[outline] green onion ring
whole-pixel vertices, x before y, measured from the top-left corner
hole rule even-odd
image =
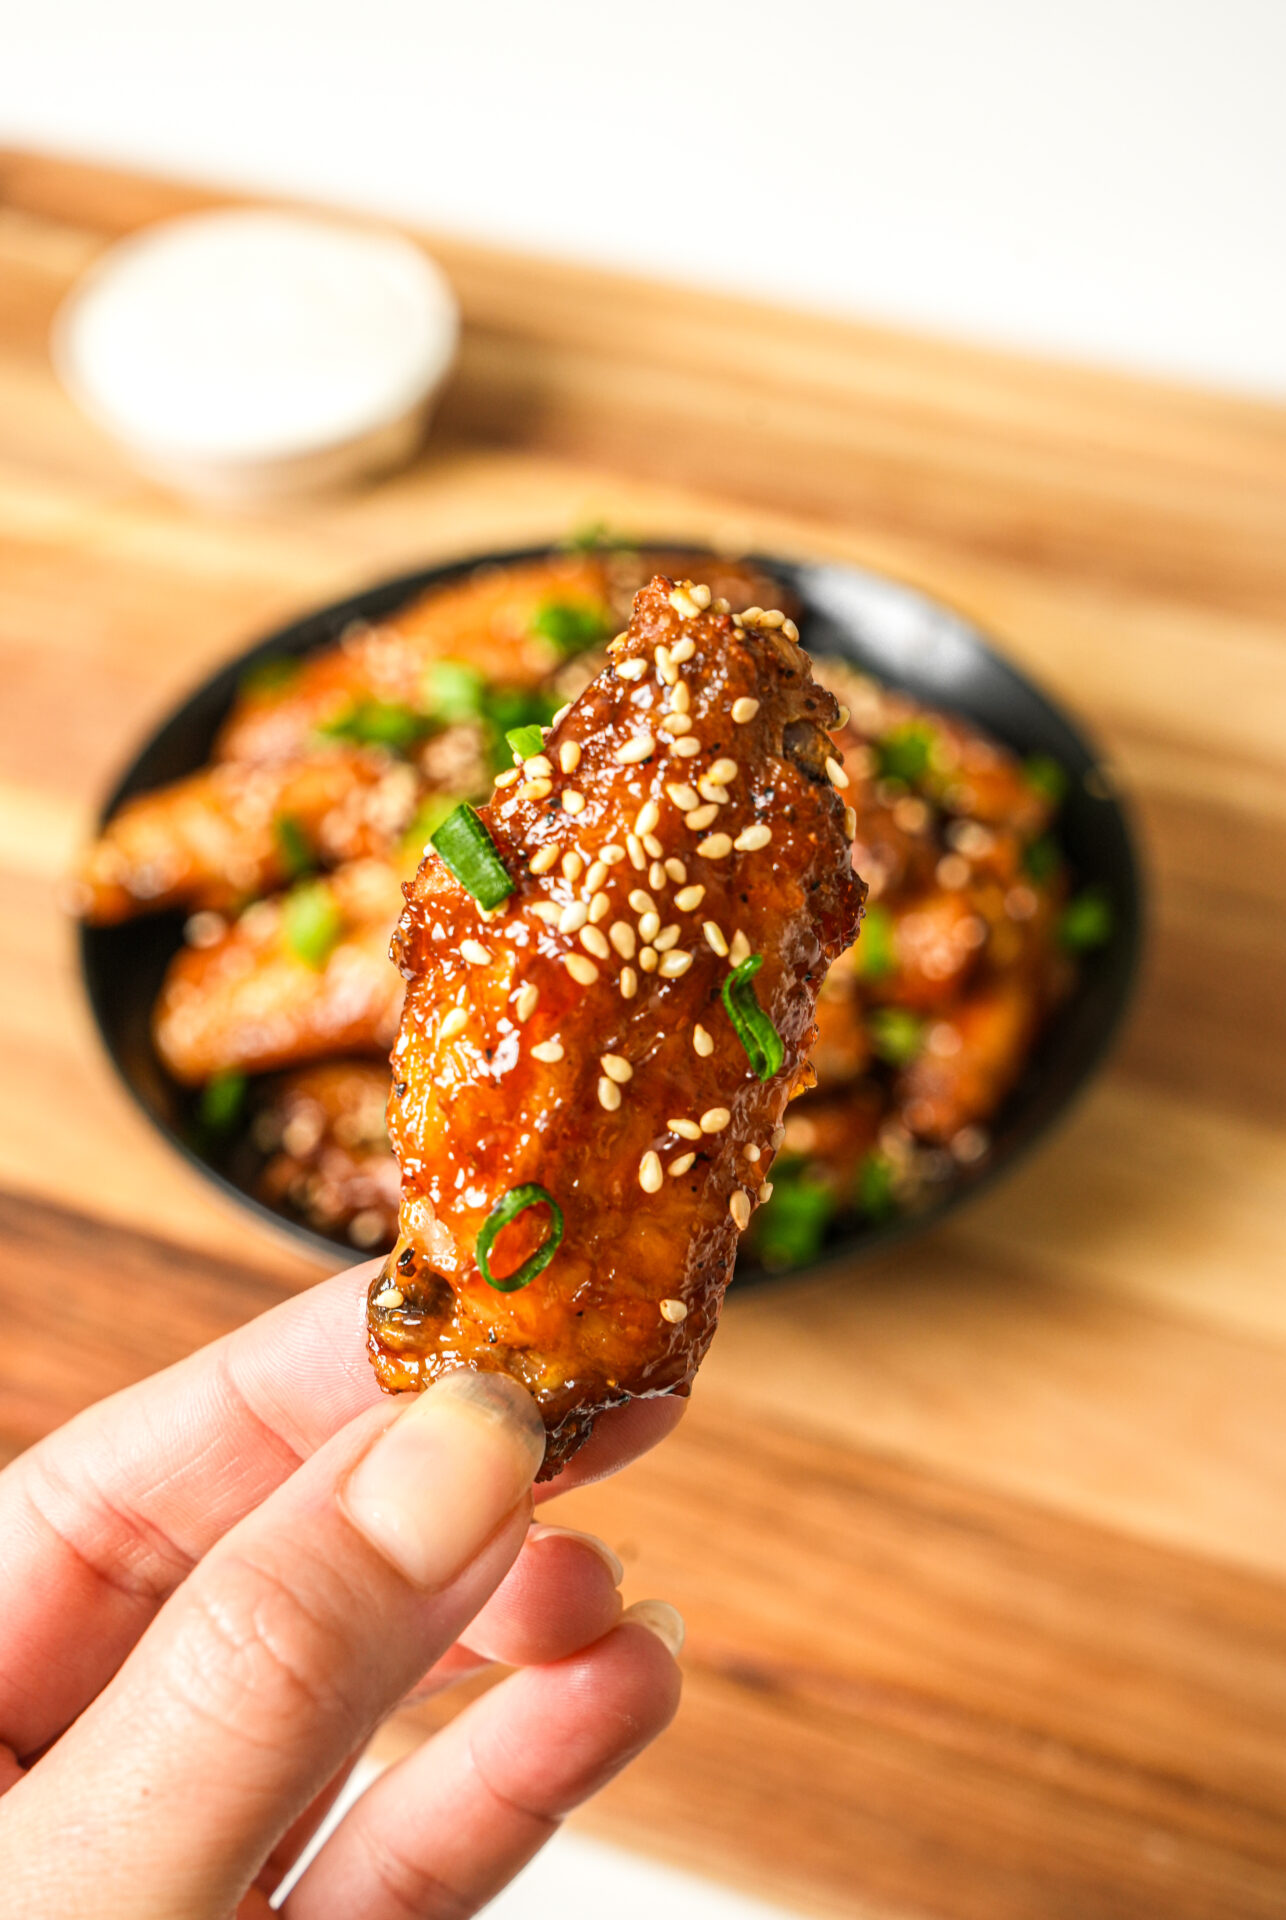
[[[506,731],[505,738],[513,753],[516,762],[520,763],[541,753],[544,746],[544,736],[541,728],[536,724],[517,726]]]
[[[514,885],[486,828],[472,807],[462,802],[447,817],[431,836],[431,843],[452,873],[484,909],[493,909],[514,890]]]
[[[756,953],[740,963],[725,979],[722,989],[723,1004],[755,1072],[761,1081],[768,1081],[780,1070],[784,1059],[784,1045],[775,1027],[758,1002],[752,981],[763,965],[763,956]]]
[[[495,1290],[507,1293],[520,1290],[530,1283],[551,1261],[563,1237],[564,1219],[561,1209],[546,1189],[532,1182],[510,1189],[492,1208],[478,1235],[475,1247],[475,1257],[484,1279]],[[492,1273],[489,1260],[490,1253],[501,1230],[528,1208],[542,1204],[550,1208],[551,1230],[546,1240],[514,1273],[504,1278],[497,1278]]]

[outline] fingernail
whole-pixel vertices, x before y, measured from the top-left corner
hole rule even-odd
[[[656,1636],[676,1660],[685,1643],[686,1631],[684,1618],[672,1604],[657,1599],[645,1599],[633,1603],[625,1609],[620,1624],[638,1624]]]
[[[529,1530],[528,1539],[533,1542],[559,1538],[575,1541],[595,1553],[604,1563],[611,1573],[614,1585],[619,1586],[623,1580],[625,1570],[622,1562],[610,1547],[599,1537],[588,1532],[547,1524],[535,1524]]]
[[[408,1405],[353,1469],[340,1496],[349,1517],[372,1545],[414,1584],[431,1591],[445,1587],[465,1569],[529,1489],[544,1457],[546,1431],[533,1399],[517,1382],[500,1373],[457,1371],[444,1376]]]

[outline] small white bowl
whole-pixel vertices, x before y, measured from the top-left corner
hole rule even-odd
[[[426,254],[399,235],[292,212],[228,209],[156,223],[109,249],[74,287],[55,316],[51,345],[56,372],[73,401],[123,447],[138,469],[175,490],[228,505],[328,488],[396,466],[419,445],[456,351],[459,322],[456,300],[442,272]]]

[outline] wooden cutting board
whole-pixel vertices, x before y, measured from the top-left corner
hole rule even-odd
[[[674,1731],[584,1816],[594,1830],[813,1912],[894,1920],[1239,1920],[1286,1913],[1286,413],[1252,403],[1047,365],[435,240],[465,307],[464,360],[432,443],[415,469],[384,486],[324,503],[218,518],[190,510],[138,482],[59,394],[46,359],[49,318],[73,276],[120,232],[213,195],[13,153],[0,167],[0,1438],[15,1450],[73,1411],[316,1278],[302,1258],[226,1208],[150,1134],[104,1066],[83,1007],[56,886],[114,767],[184,689],[266,626],[390,571],[603,518],[615,527],[847,557],[910,579],[965,607],[1099,731],[1137,805],[1152,875],[1152,938],[1138,1010],[1118,1058],[1053,1142],[957,1222],[852,1273],[735,1301],[679,1436],[619,1480],[566,1501],[565,1518],[598,1528],[626,1558],[629,1593],[669,1595],[689,1618],[686,1702]]]

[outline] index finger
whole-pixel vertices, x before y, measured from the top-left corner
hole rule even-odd
[[[93,1407],[47,1437],[0,1475],[0,1536],[6,1544],[0,1575],[0,1611],[7,1657],[0,1665],[0,1738],[22,1755],[36,1751],[62,1730],[111,1677],[165,1600],[214,1542],[261,1502],[322,1444],[363,1410],[383,1399],[364,1354],[365,1294],[376,1263],[368,1263],[320,1284],[162,1372]],[[618,1467],[656,1443],[680,1416],[677,1402],[639,1402],[610,1417],[572,1468],[540,1490],[546,1497]]]

